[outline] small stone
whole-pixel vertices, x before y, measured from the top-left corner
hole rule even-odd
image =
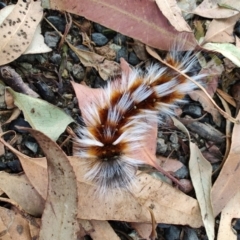
[[[107,82],[100,78],[101,77],[96,77],[92,86],[94,88],[102,88],[107,85]]]
[[[2,9],[7,6],[6,5],[4,2],[0,2],[0,9]]]
[[[91,36],[92,41],[97,45],[95,46],[103,46],[107,44],[108,40],[103,34],[99,33],[92,33]]]
[[[73,68],[73,64],[69,61],[67,61],[66,65],[66,69],[70,72],[72,72]]]
[[[97,23],[94,23],[93,25],[95,30],[100,33],[102,33],[107,30],[109,29]]]
[[[53,103],[54,99],[55,101],[55,96],[51,88],[45,83],[41,81],[38,81],[34,84],[35,86],[38,90],[39,95],[45,100],[49,102]]]
[[[47,45],[51,48],[53,48],[57,47],[57,45],[60,39],[60,37],[57,32],[53,31],[54,32],[49,32],[47,31],[44,36],[44,40]]]
[[[18,129],[16,126],[31,128],[30,124],[22,118],[18,118],[14,120],[9,124],[8,128],[9,130],[13,130],[19,133],[27,133],[27,131],[26,130]]]
[[[30,137],[29,137],[24,141],[24,145],[31,151],[36,154],[38,150],[38,144],[34,138]]]
[[[40,64],[44,64],[47,60],[40,54],[36,54],[35,58]]]
[[[118,62],[120,62],[120,58],[124,58],[128,63],[128,51],[126,47],[124,46],[123,45],[119,51],[117,51],[116,60]]]
[[[178,136],[175,132],[171,134],[169,139],[170,139],[171,142],[176,144],[177,142],[178,144]]]
[[[134,52],[130,52],[128,60],[129,63],[134,66],[137,65],[140,61],[137,56]]]
[[[19,160],[14,160],[6,163],[8,168],[14,173],[18,173],[23,171],[22,166],[21,168],[21,164]]]
[[[121,46],[126,44],[127,38],[126,36],[121,34],[122,33],[117,33],[115,37],[113,38],[113,42],[116,44]]]
[[[55,65],[60,65],[61,61],[61,55],[59,54],[54,53],[51,57],[50,59],[52,63],[57,64]]]
[[[188,177],[189,176],[189,172],[186,166],[183,165],[183,166],[174,173],[174,176],[180,179],[183,179]]]
[[[8,152],[7,153],[6,152],[4,156],[5,158],[5,159],[9,161],[10,160],[12,160],[14,155],[12,154],[14,153]]]
[[[78,64],[74,64],[72,68],[72,71],[73,77],[79,81],[83,80],[84,76],[85,76],[85,72],[84,68],[80,65]]]
[[[65,27],[66,23],[65,19],[58,16],[49,16],[48,18],[47,16],[48,21],[52,23],[59,31],[63,32],[65,31]]]
[[[199,106],[195,104],[188,104],[184,106],[183,109],[183,113],[184,115],[188,115],[194,118],[200,118],[202,115],[202,108]]]
[[[165,229],[164,232],[165,240],[175,240],[180,239],[181,228],[174,226],[170,226],[170,227]]]
[[[166,152],[168,147],[166,143],[165,145],[165,140],[161,138],[158,138],[157,141],[157,147],[156,151],[158,154],[162,154]]]
[[[198,238],[196,233],[195,230],[187,227],[184,228],[184,233],[183,240],[199,240],[199,238]]]

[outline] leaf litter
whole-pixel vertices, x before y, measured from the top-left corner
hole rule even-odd
[[[0,65],[3,65],[13,61],[26,51],[32,40],[37,26],[41,20],[43,15],[43,11],[41,5],[41,1],[37,0],[37,1],[32,0],[28,1],[19,0],[18,2],[12,11],[2,23],[0,26],[1,31],[0,32],[1,43],[0,52],[1,52],[0,57]]]
[[[29,184],[33,184],[33,188],[38,189],[37,191],[45,200],[46,198],[46,185],[44,186],[39,182],[43,177],[41,176],[46,176],[43,178],[47,179],[46,160],[47,159],[36,159],[36,160],[29,158],[21,156],[23,166],[25,163],[25,168],[27,169],[25,172],[27,176],[28,177],[24,179],[28,179],[31,181],[27,183]],[[203,1],[203,3],[197,11],[195,9],[195,12],[199,11],[199,15],[201,15],[201,13],[206,14],[210,14],[209,18],[224,18],[233,16],[234,19],[235,15],[235,10],[225,8],[226,6],[231,5],[231,3],[227,1],[221,1],[223,5],[221,5],[221,9],[217,6],[215,1],[212,2],[211,5],[203,5],[206,4],[210,4],[206,2],[208,1]],[[213,196],[214,209],[215,213],[215,215],[218,210],[220,212],[226,204],[226,211],[224,207],[224,209],[222,213],[222,220],[220,227],[223,230],[225,225],[225,229],[226,235],[231,230],[230,227],[226,228],[226,223],[228,227],[230,223],[232,217],[236,217],[239,215],[237,214],[234,215],[231,211],[231,207],[235,206],[236,209],[237,207],[237,201],[233,200],[231,204],[231,202],[229,202],[229,197],[228,199],[224,199],[224,204],[218,199],[222,197],[220,192],[220,196]],[[218,22],[219,26],[218,31],[215,36],[213,31],[211,34],[211,28],[210,31],[209,30],[207,41],[211,41],[212,40],[218,42],[223,42],[225,43],[230,41],[228,36],[224,35],[225,31],[226,30],[228,34],[230,30],[234,24],[234,20],[232,22],[230,18],[225,20],[230,22],[228,23],[224,26],[224,20],[222,21],[223,25],[221,24],[221,20],[216,20],[215,22],[212,22],[212,26],[216,26],[216,22]],[[203,46],[203,48],[207,48],[221,53],[230,59],[236,64],[239,65],[238,60],[237,53],[237,49],[232,45],[216,44],[208,43]],[[219,179],[224,178],[225,178],[226,181],[226,175],[223,174],[225,171],[226,173],[226,168],[232,169],[235,165],[235,161],[232,162],[234,163],[230,163],[229,157],[234,153],[233,149],[232,149],[237,140],[236,139],[233,134],[232,141],[232,145],[230,153],[219,177],[215,183],[216,184]],[[146,218],[147,214],[148,204],[141,198],[139,198],[137,202],[139,203],[140,201],[140,204],[146,216],[140,219],[139,221],[151,222],[150,218]],[[114,29],[119,29],[119,31],[124,33],[124,31],[128,30],[122,22],[122,21],[111,23],[111,21],[108,21],[113,25],[109,26]],[[77,175],[78,181],[78,185],[82,190],[87,191],[88,191],[89,187],[92,192],[94,192],[94,189],[92,189],[91,190],[92,186],[87,185],[81,181],[81,176]],[[148,43],[149,39],[149,35],[146,35],[142,34],[141,39],[138,36],[136,31],[132,31],[132,29],[130,29],[133,34],[132,36],[138,39],[142,40],[142,42],[147,43]],[[169,43],[163,40],[164,41],[158,41],[160,42],[157,48],[163,49],[165,48],[169,50]],[[170,35],[170,39],[172,40],[171,35],[172,28],[168,26],[161,28]],[[126,199],[122,199],[121,201],[117,202],[117,206],[121,208],[122,207],[121,202],[122,201],[122,202],[126,201],[126,205],[131,205]],[[137,25],[139,22],[137,18],[135,21],[137,27],[139,25],[142,30],[144,25],[146,26],[147,21],[144,22],[138,25]],[[149,176],[142,173],[139,173],[139,177],[140,181],[144,181],[145,177],[149,177]],[[85,6],[92,6],[94,7],[93,3],[90,0],[82,9],[87,12],[87,7]],[[146,158],[150,156],[153,152],[154,154],[155,147],[150,148],[152,149],[148,149],[150,155],[146,156]],[[77,172],[84,173],[79,170],[80,167],[73,164],[74,171],[76,172],[75,168],[78,168]],[[151,182],[151,186],[161,182],[161,181],[157,180],[158,182],[156,183],[151,181],[151,176],[149,181],[148,179],[147,183],[148,185],[148,181]],[[111,6],[107,5],[105,5],[106,9],[106,11],[110,11],[112,10]],[[52,0],[51,3],[54,9],[56,5],[55,0]],[[159,206],[157,206],[157,209],[153,209],[153,210],[156,216],[157,215]],[[134,16],[134,12],[131,12],[131,7],[129,7],[129,11],[130,11],[132,15],[130,18],[131,22],[132,20],[132,16]],[[113,215],[110,214],[111,213],[108,208],[108,213],[109,215],[106,217],[106,220]],[[224,231],[219,229],[219,240],[221,235]],[[224,183],[228,186],[232,186],[231,185],[232,178],[229,183]],[[211,94],[212,95],[216,92],[215,86]],[[218,189],[221,193],[222,186],[219,185]],[[228,97],[228,99],[225,94],[224,96],[231,102],[233,100]],[[211,236],[211,233],[208,227],[207,232],[208,230],[208,235]],[[116,12],[119,13],[119,9],[121,9],[121,5],[117,10],[115,9]],[[233,174],[235,178],[236,176],[237,178],[238,174],[234,172]],[[101,4],[104,5],[104,3],[100,1],[99,5],[97,7],[101,6]],[[66,7],[63,9],[67,9],[72,7],[70,5]],[[83,213],[87,215],[88,214],[83,211],[87,209],[81,209]],[[106,80],[109,75],[107,72],[105,76]],[[141,194],[136,192],[134,198],[135,199],[138,194]],[[231,116],[231,114],[228,110],[228,115],[224,115],[227,116]],[[100,215],[104,213],[100,211],[100,212],[96,215]],[[103,201],[101,204],[110,204]],[[134,2],[133,0],[132,6],[136,7]],[[75,8],[75,13],[79,11],[78,7],[76,10]],[[88,201],[92,198],[89,194],[88,198],[89,197]],[[107,20],[103,19],[99,22],[103,24],[101,21],[105,21]],[[173,25],[178,23],[174,22],[170,23]],[[221,35],[222,38],[220,39],[217,34]],[[153,194],[148,192],[146,196]],[[99,16],[96,15],[95,17],[97,20]],[[235,124],[234,129],[239,125]],[[99,212],[99,209],[97,209],[97,203],[96,204],[96,211],[98,210]],[[235,195],[233,194],[235,193],[231,192],[231,196]],[[163,219],[159,219],[164,222],[164,216]],[[174,32],[174,37],[175,39],[176,35]],[[151,158],[147,161],[151,162]],[[29,169],[31,169],[32,173],[31,174]],[[145,183],[142,185],[146,187]],[[157,217],[158,222],[159,221],[158,215]],[[144,56],[143,59],[145,58],[146,60],[146,56]],[[221,176],[222,173],[225,177]],[[114,3],[118,6],[118,3]],[[210,7],[214,7],[211,10]],[[146,16],[143,13],[142,16]],[[125,29],[122,29],[124,25]],[[126,34],[130,36],[131,36],[131,34]],[[169,37],[167,33],[165,35]],[[100,75],[104,78],[104,75]],[[227,138],[230,138],[229,134]],[[76,162],[76,159],[72,160]],[[213,194],[214,192],[214,186],[213,188]],[[171,188],[171,191],[173,191],[173,188]],[[118,196],[117,192],[115,196]],[[132,200],[131,197],[126,197],[129,198]],[[89,204],[89,202],[86,202],[86,204]],[[180,217],[176,216],[174,217],[178,218]],[[84,11],[83,15],[86,13]],[[233,38],[231,37],[231,42]],[[47,184],[45,180],[44,182],[46,184]],[[231,235],[232,238],[234,236],[232,235]],[[172,9],[170,9],[171,13]],[[92,61],[86,60],[90,62]],[[163,214],[161,213],[159,212],[159,214]],[[94,214],[96,213],[92,213],[90,214]],[[154,39],[156,38],[151,37]],[[231,118],[228,119],[232,120]],[[131,218],[128,219],[132,220]],[[167,12],[166,17],[168,13]],[[71,159],[71,157],[68,158]],[[197,191],[196,188],[195,191]],[[128,211],[131,212],[131,210]],[[229,214],[229,216],[226,215]],[[199,215],[196,216],[199,217]],[[224,239],[223,236],[222,239]],[[58,3],[61,4],[63,3]],[[158,23],[161,24],[163,23]],[[216,81],[217,77],[215,80]],[[228,131],[229,133],[229,128]],[[33,164],[31,163],[34,162]],[[32,168],[29,167],[31,166]],[[161,187],[160,190],[161,192]],[[200,200],[199,203],[200,205]]]

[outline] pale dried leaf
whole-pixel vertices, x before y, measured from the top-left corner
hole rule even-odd
[[[53,50],[47,46],[44,42],[44,39],[42,35],[41,34],[41,29],[40,24],[38,24],[32,40],[30,45],[28,47],[23,54],[28,54],[45,53],[51,51]],[[15,6],[14,3],[13,5],[9,5],[0,10],[0,16],[0,26],[4,20],[13,10]]]
[[[208,27],[208,29],[204,39],[204,43],[211,42],[223,43],[227,43],[227,42],[231,43],[235,41],[233,34],[233,28],[237,21],[240,17],[240,13],[225,19],[214,19],[210,24]]]
[[[145,1],[133,0],[129,1],[123,0],[114,1],[110,0],[101,0],[97,1],[93,0],[82,0],[80,5],[78,0],[67,1],[49,0],[43,0],[43,7],[46,8],[56,9],[73,13],[84,17],[123,34],[138,40],[150,46],[164,50],[169,50],[177,38],[180,42],[184,42],[184,50],[193,49],[198,46],[193,33],[186,33],[186,37],[184,40],[179,37],[180,33],[173,28],[158,8],[155,1]]]
[[[195,14],[208,18],[227,18],[235,15],[239,13],[240,12],[230,9],[229,9],[222,7],[219,6],[219,0],[214,0],[208,1],[210,0],[205,0],[192,12]]]
[[[41,33],[41,28],[40,23],[36,28],[36,30],[32,40],[31,43],[23,54],[31,54],[46,53],[52,51],[52,49],[50,48],[45,44],[43,35]]]
[[[93,227],[94,231],[89,234],[93,240],[120,240],[120,239],[117,235],[113,230],[110,224],[106,221],[91,220],[91,223]]]
[[[9,174],[5,172],[0,172],[0,188],[7,194],[9,198],[13,200],[17,203],[28,213],[34,216],[39,216],[42,214],[44,206],[44,202],[45,202],[38,193],[33,187],[27,178],[26,175],[19,175]],[[31,199],[31,201],[28,200]]]
[[[228,240],[237,239],[236,233],[235,235],[231,226],[232,220],[234,218],[240,219],[240,191],[238,190],[237,192],[230,200],[227,204],[222,211],[221,216],[220,224],[219,227],[218,236],[217,240],[223,240],[230,239]]]
[[[220,6],[230,9],[240,11],[240,2],[235,0],[219,0],[219,6]]]
[[[217,91],[218,94],[227,102],[231,105],[235,107],[236,107],[236,102],[235,101],[230,95],[218,88]]]
[[[154,205],[153,211],[157,222],[161,222],[174,224],[189,225],[193,227],[200,227],[202,222],[197,201],[169,185],[146,174],[139,174],[137,177],[137,188],[133,189],[132,193],[121,191],[117,191],[105,198],[100,198],[96,193],[96,187],[86,184],[83,179],[85,173],[82,164],[84,160],[77,157],[68,157],[71,163],[77,177],[78,183],[79,199],[78,210],[79,218],[101,220],[116,220],[134,222],[151,222],[151,218],[147,207]],[[47,187],[47,178],[46,159],[44,158],[35,160],[22,154],[12,147],[2,139],[0,139],[5,145],[19,157],[23,168],[31,183],[36,189],[40,189],[39,193],[46,197],[46,194],[43,189]],[[175,199],[178,199],[178,205],[175,204]],[[34,173],[38,174],[36,177]]]
[[[15,4],[11,4],[13,5],[9,5],[5,7],[0,10],[0,26],[6,18],[13,10],[15,6]]]
[[[196,200],[173,188],[169,185],[153,178],[145,174],[140,174],[137,179],[137,188],[134,188],[132,193],[121,191],[114,192],[104,199],[102,199],[95,193],[96,187],[85,184],[83,177],[85,174],[84,161],[88,161],[85,159],[80,159],[77,157],[69,157],[77,177],[78,183],[79,196],[81,196],[78,209],[79,213],[79,218],[102,220],[109,220],[107,219],[135,222],[151,222],[151,220],[148,208],[152,204],[156,205],[153,210],[157,222],[162,222],[180,224],[187,224],[193,226],[199,226],[202,224],[198,207]],[[25,157],[2,139],[1,140],[4,144],[19,157],[25,172],[33,185],[37,189],[43,189],[47,184],[47,176],[46,163],[38,164],[42,160],[38,159],[36,163],[35,160],[28,157]],[[174,199],[178,199],[179,204],[176,206],[174,203]],[[37,172],[40,174],[35,177],[33,173]],[[42,190],[40,194],[42,195],[46,194]],[[34,164],[37,163],[34,169]],[[143,205],[142,202],[146,202]],[[36,186],[40,184],[41,186]]]
[[[156,160],[159,166],[161,166],[165,171],[170,172],[175,172],[184,166],[183,163],[175,159],[166,158],[164,157],[158,156],[157,155]]]
[[[236,65],[239,67],[240,67],[240,49],[233,45],[234,44],[226,43],[207,43],[202,46],[203,48],[211,51],[215,51],[222,54],[224,56],[230,60]]]
[[[113,61],[110,61],[106,59],[104,57],[93,52],[82,50],[73,46],[73,45],[68,42],[69,47],[73,50],[78,57],[82,64],[86,67],[93,67],[98,71],[100,76],[105,80],[107,80],[118,73],[120,69],[119,64]]]
[[[130,224],[132,228],[134,228],[136,232],[137,232],[139,236],[145,240],[150,240],[150,236],[152,231],[152,224],[146,223],[132,223]]]
[[[19,0],[14,9],[13,10],[2,23],[0,27],[1,30],[0,33],[1,44],[0,49],[1,54],[0,55],[0,65],[6,64],[14,60],[24,53],[27,48],[30,44],[34,35],[37,26],[42,19],[43,11],[41,5],[41,1],[37,0],[38,1],[31,0],[29,1]]]
[[[41,229],[40,228],[39,238],[40,240],[53,239],[63,240],[70,239],[76,239],[77,225],[77,203],[78,199],[77,194],[77,190],[76,177],[67,157],[58,145],[54,142],[48,137],[42,133],[36,130],[28,129],[28,130],[38,142],[46,156],[47,161],[48,165],[48,193],[42,218]]]
[[[211,184],[212,167],[211,165],[202,155],[196,144],[190,142],[190,150],[191,152],[189,164],[189,169],[191,178],[199,204],[201,211],[202,218],[206,231],[209,240],[214,240],[215,233],[214,232],[214,225],[215,221],[211,202],[211,190],[212,182]]]
[[[220,126],[221,122],[221,116],[219,112],[215,107],[213,104],[203,91],[199,90],[196,90],[189,93],[188,93],[192,100],[200,102],[204,110],[212,115],[213,119],[213,120],[216,124],[216,125]]]
[[[29,229],[31,237],[32,240],[37,239],[38,239],[39,233],[40,228],[41,220],[40,218],[34,218],[34,221],[30,221],[29,224]]]
[[[28,221],[18,212],[8,209],[1,207],[0,208],[0,216],[1,222],[5,225],[6,229],[6,230],[3,231],[3,236],[1,231],[1,237],[3,237],[2,239],[6,240],[4,239],[30,240],[32,239],[29,232],[29,228]],[[11,238],[8,238],[8,236],[11,236]]]
[[[192,32],[192,30],[184,19],[182,15],[181,9],[178,6],[176,0],[156,0],[156,2],[163,15],[164,15],[175,29],[180,32],[186,31],[187,32]]]
[[[215,216],[217,216],[236,193],[238,191],[240,183],[240,177],[239,179],[240,171],[239,163],[240,147],[239,135],[240,129],[240,124],[235,124],[233,128],[232,135],[232,142],[229,154],[218,177],[213,186],[212,191],[212,201],[214,213]],[[238,120],[240,120],[240,112],[237,117]]]

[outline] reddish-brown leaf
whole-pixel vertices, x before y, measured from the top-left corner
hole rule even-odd
[[[74,0],[70,1],[66,0],[58,1],[60,0],[43,0],[43,7],[47,8],[56,9],[62,11],[67,11],[85,17],[90,20],[94,21],[123,34],[138,40],[148,45],[159,49],[168,50],[170,49],[179,34],[163,15],[154,1],[146,0],[143,1],[135,0],[128,1],[124,0],[101,0],[97,1],[93,0]],[[197,45],[195,38],[193,33],[186,33],[184,40],[179,37],[179,41],[184,41],[185,49],[191,49]]]

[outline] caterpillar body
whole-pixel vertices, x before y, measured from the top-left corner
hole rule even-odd
[[[77,132],[78,136],[76,139],[75,154],[82,158],[86,159],[85,164],[86,169],[85,180],[98,186],[98,191],[104,194],[108,189],[130,189],[134,181],[138,165],[145,163],[140,159],[137,159],[132,156],[132,152],[142,148],[142,144],[143,136],[147,134],[153,123],[161,121],[159,114],[164,115],[174,115],[174,109],[179,103],[183,103],[185,94],[194,89],[196,86],[182,75],[171,69],[157,64],[153,64],[144,73],[138,69],[133,69],[128,75],[123,73],[121,79],[117,79],[109,82],[102,92],[101,97],[85,110],[86,115],[84,119],[85,125],[78,128]],[[165,59],[166,62],[183,73],[190,73],[197,60],[187,52],[183,58],[176,52],[170,52]],[[192,76],[194,80],[199,81],[203,76]]]

